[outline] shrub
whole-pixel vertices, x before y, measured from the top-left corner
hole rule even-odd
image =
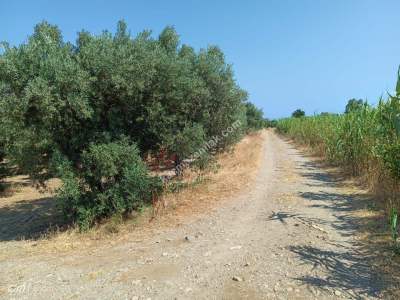
[[[81,229],[86,229],[92,225],[96,220],[116,214],[124,214],[139,208],[145,203],[151,199],[152,193],[161,191],[161,183],[158,178],[153,178],[149,176],[148,171],[144,163],[140,158],[138,149],[135,144],[130,144],[125,138],[120,141],[100,144],[91,144],[88,149],[82,155],[82,164],[78,172],[74,173],[72,172],[69,164],[65,164],[62,168],[61,175],[63,182],[59,195],[60,204],[65,214],[77,221]]]

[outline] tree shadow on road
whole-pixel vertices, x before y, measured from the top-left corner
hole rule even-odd
[[[355,252],[351,249],[342,249],[343,251],[332,251],[310,246],[292,246],[288,248],[301,259],[303,263],[313,265],[313,268],[322,267],[327,273],[326,277],[313,276],[309,275],[296,279],[306,284],[323,289],[333,289],[338,288],[345,291],[352,296],[360,295],[378,297],[387,286],[394,282],[389,282],[378,272],[371,272],[371,267],[368,261],[371,257],[366,257],[364,252]]]
[[[308,275],[297,279],[301,282],[318,288],[325,289],[339,288],[346,291],[352,298],[361,298],[361,295],[368,297],[393,297],[399,291],[400,275],[400,259],[391,250],[390,242],[387,237],[389,231],[381,210],[377,209],[371,196],[361,192],[359,193],[343,189],[344,185],[340,177],[325,171],[318,165],[308,161],[306,168],[301,168],[300,174],[311,184],[320,189],[316,191],[299,192],[299,196],[310,201],[310,206],[320,209],[328,209],[333,218],[329,226],[342,236],[346,242],[339,242],[335,247],[299,246],[291,246],[289,250],[296,254],[304,264],[312,265],[314,269],[321,266],[327,273],[326,278]]]
[[[6,188],[0,195],[0,242],[5,241],[37,239],[50,232],[55,230],[59,230],[66,225],[62,216],[56,204],[56,200],[47,193],[45,194],[39,192],[32,186],[32,182],[25,176],[17,176],[6,182]],[[21,195],[25,196],[22,199]]]
[[[45,197],[41,199],[29,201],[20,201],[10,206],[0,207],[0,241],[23,240],[33,239],[34,240],[39,238],[53,230],[61,228],[65,224],[62,217],[55,204],[55,199],[50,197]]]
[[[287,224],[287,220],[291,219],[292,220],[301,222],[301,223],[310,225],[313,224],[323,224],[327,223],[323,220],[319,218],[315,218],[296,213],[290,212],[278,211],[280,212],[273,212],[271,216],[268,219],[268,221],[276,221],[276,220],[286,225]]]

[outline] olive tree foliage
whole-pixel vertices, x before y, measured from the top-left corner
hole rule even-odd
[[[253,104],[249,102],[250,103],[246,103],[246,113],[247,125],[248,131],[252,131],[261,129],[267,127],[269,123],[266,119],[264,119],[262,110],[258,108]]]
[[[76,220],[82,229],[88,229],[96,219],[116,214],[123,214],[139,208],[152,198],[152,193],[161,191],[161,183],[159,179],[150,177],[145,163],[141,159],[138,148],[125,137],[120,140],[108,143],[92,143],[82,154],[81,167],[75,171],[67,161],[58,161],[58,174],[64,183],[59,192],[60,205],[67,217]]]
[[[165,147],[182,160],[212,136],[219,134],[238,119],[244,126],[219,142],[218,149],[224,149],[235,143],[245,129],[247,94],[236,84],[231,66],[225,62],[224,53],[215,45],[198,51],[187,45],[181,45],[178,35],[173,27],[166,27],[156,39],[149,31],[144,31],[132,37],[125,22],[119,21],[115,34],[105,31],[97,36],[85,31],[78,32],[76,43],[64,42],[59,28],[46,22],[38,24],[26,43],[13,47],[3,44],[3,51],[0,55],[0,144],[8,158],[22,170],[40,183],[50,176],[58,176],[64,181],[58,198],[66,215],[82,223],[86,227],[91,225],[97,218],[136,209],[140,198],[147,199],[154,185],[140,159],[145,153]],[[131,153],[129,157],[125,157],[125,152]],[[103,164],[103,159],[110,164]]]
[[[15,161],[17,165],[34,177],[40,178],[48,165],[52,154],[56,148],[72,159],[76,160],[82,147],[85,131],[80,129],[93,116],[93,110],[89,102],[90,82],[90,75],[80,67],[73,55],[73,46],[62,41],[61,34],[57,28],[46,23],[36,25],[34,34],[30,37],[28,43],[12,48],[6,46],[4,54],[0,58],[0,107],[2,134],[5,140],[6,153],[10,153],[9,157]]]

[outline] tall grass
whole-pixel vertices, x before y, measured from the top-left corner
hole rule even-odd
[[[366,104],[355,111],[339,115],[321,115],[309,117],[280,119],[277,125],[278,131],[292,138],[299,143],[309,146],[319,155],[323,157],[332,164],[341,167],[354,176],[360,176],[383,201],[388,213],[394,210],[400,212],[400,85],[398,82],[396,96],[390,96],[385,100],[381,99],[376,107],[372,107]]]

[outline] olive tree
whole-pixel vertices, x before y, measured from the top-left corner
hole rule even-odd
[[[115,34],[106,31],[96,36],[84,30],[78,33],[76,43],[65,42],[58,27],[45,22],[37,25],[26,43],[13,47],[4,44],[4,50],[0,57],[0,145],[9,159],[35,180],[42,183],[51,176],[58,176],[64,181],[58,197],[66,217],[76,220],[86,229],[99,218],[135,209],[158,188],[141,160],[145,153],[165,147],[175,155],[177,165],[210,138],[217,136],[238,120],[241,126],[224,139],[220,139],[216,148],[221,151],[234,144],[246,130],[247,118],[258,118],[258,111],[246,104],[247,93],[238,86],[234,78],[232,66],[226,63],[223,52],[215,45],[198,51],[187,45],[181,45],[179,36],[173,27],[166,27],[156,39],[150,31],[144,31],[132,37],[125,22],[119,21]]]

